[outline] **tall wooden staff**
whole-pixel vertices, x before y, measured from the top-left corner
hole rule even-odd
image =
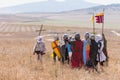
[[[95,22],[94,15],[94,11],[93,13],[92,21],[93,23],[93,34],[95,34]]]
[[[39,37],[42,31],[43,25],[43,24],[42,24],[39,31]]]
[[[103,16],[102,20],[103,18],[102,22],[103,20],[102,25],[102,35],[104,32],[104,8],[103,10]]]

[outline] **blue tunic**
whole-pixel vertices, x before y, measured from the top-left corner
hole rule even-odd
[[[69,56],[69,52],[73,52],[71,50],[71,45],[68,43],[66,46],[68,53]]]
[[[87,41],[85,39],[83,42],[83,61],[85,66],[87,61],[86,56],[86,49]]]

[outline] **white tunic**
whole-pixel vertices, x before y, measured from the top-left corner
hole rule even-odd
[[[97,60],[98,62],[100,58],[100,62],[101,62],[106,60],[106,57],[104,53],[103,52],[104,43],[102,40],[98,42],[102,43],[101,44],[101,47],[99,43],[98,45],[99,49],[98,50],[98,54],[99,52],[100,56],[97,55]]]

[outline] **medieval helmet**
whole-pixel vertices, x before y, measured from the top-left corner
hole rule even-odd
[[[85,38],[87,39],[91,36],[90,35],[87,31],[85,34]]]
[[[95,34],[91,34],[90,37],[90,39],[95,40]]]
[[[80,34],[76,33],[78,34],[75,34],[75,40],[80,40]]]
[[[65,41],[68,40],[68,34],[64,34],[63,37],[64,42]]]

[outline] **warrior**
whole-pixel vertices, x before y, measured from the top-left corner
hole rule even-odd
[[[61,49],[62,61],[63,65],[65,61],[68,61],[68,65],[69,64],[71,57],[72,54],[71,47],[68,36],[68,34],[64,34],[63,37],[64,44],[61,45]]]
[[[86,32],[85,35],[85,40],[83,40],[83,58],[84,66],[86,66],[86,63],[89,59],[90,46],[90,37],[89,39],[90,36],[88,32]]]
[[[72,68],[81,68],[83,64],[82,54],[83,50],[83,43],[80,38],[80,34],[76,34],[75,36],[75,40],[72,44],[71,49],[72,49],[72,53],[71,64]]]
[[[95,35],[93,34],[91,34],[90,41],[91,39],[90,47],[89,60],[87,62],[87,64],[86,64],[90,71],[91,68],[94,72],[94,68],[98,73],[96,66],[97,66],[97,62],[96,58],[97,60],[98,50],[98,45],[96,41],[95,40]]]
[[[100,64],[100,67],[103,72],[103,68],[102,68],[104,64],[103,64],[105,60],[106,62],[106,57],[104,53],[103,54],[104,42],[102,38],[102,35],[98,34],[97,36],[96,34],[96,41],[98,44],[98,53],[97,60]]]
[[[43,37],[39,36],[36,44],[35,43],[33,54],[35,55],[36,52],[37,56],[37,60],[41,60],[40,61],[42,65],[42,55],[45,54],[45,50],[46,50],[44,42],[43,43],[42,38]]]
[[[54,38],[54,40],[51,45],[52,45],[53,52],[53,56],[54,64],[56,63],[56,57],[58,57],[59,62],[61,57],[60,50],[59,39],[58,35],[55,35]]]

